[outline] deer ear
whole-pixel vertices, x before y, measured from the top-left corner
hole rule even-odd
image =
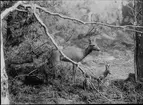
[[[107,64],[108,69],[110,66],[110,64]]]

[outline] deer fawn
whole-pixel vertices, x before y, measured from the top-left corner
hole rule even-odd
[[[68,57],[72,60],[78,63],[79,62],[80,62],[89,54],[94,50],[95,51],[100,51],[100,49],[95,42],[95,39],[94,42],[89,38],[89,44],[87,48],[86,49],[82,49],[74,46],[72,46],[62,49],[62,52]],[[52,62],[51,62],[53,65],[54,66],[60,61],[69,62],[67,59],[62,56],[61,55],[58,50],[53,50],[52,55]],[[75,82],[75,78],[76,70],[77,66],[73,64],[73,68],[72,66],[73,72],[73,82]],[[55,72],[56,74],[56,71]]]
[[[110,69],[110,65],[108,64],[105,65],[105,70],[101,76],[97,79],[98,85],[99,88],[100,84],[103,84],[105,82],[105,78],[110,74],[111,74]]]
[[[105,65],[105,70],[101,76],[99,77],[100,81],[101,81],[109,75],[107,74],[111,74],[110,71],[109,67],[111,66],[108,64]]]

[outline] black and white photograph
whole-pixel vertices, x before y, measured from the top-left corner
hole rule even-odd
[[[143,104],[143,0],[4,0],[0,2],[1,9],[0,12],[1,17],[0,19],[1,65],[1,105],[5,105],[44,104]]]

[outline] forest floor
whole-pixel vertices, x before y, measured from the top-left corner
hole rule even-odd
[[[14,104],[107,104],[112,103],[110,104],[128,103],[132,103],[136,104],[138,103],[142,104],[143,102],[143,85],[129,81],[125,82],[124,80],[127,78],[129,73],[134,73],[133,53],[132,55],[131,52],[126,53],[120,52],[117,53],[119,54],[104,53],[97,55],[99,56],[94,56],[94,54],[91,55],[86,58],[83,62],[84,66],[89,67],[91,71],[86,71],[92,73],[97,76],[105,70],[105,64],[109,62],[110,66],[111,75],[109,75],[107,80],[111,82],[107,86],[106,84],[102,84],[102,86],[98,87],[99,86],[95,86],[96,90],[92,88],[88,89],[84,89],[82,83],[79,78],[81,78],[77,76],[77,80],[76,84],[72,85],[71,86],[71,82],[64,80],[56,79],[52,81],[47,85],[45,84],[33,86],[29,85],[24,85],[26,84],[21,83],[21,81],[17,80],[14,82],[14,86],[10,81],[10,89],[11,103]]]

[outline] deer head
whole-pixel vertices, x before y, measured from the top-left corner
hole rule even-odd
[[[90,37],[88,40],[89,41],[89,45],[88,46],[85,50],[85,56],[92,52],[93,51],[100,51],[100,48],[98,47],[96,42],[95,39],[93,41]]]

